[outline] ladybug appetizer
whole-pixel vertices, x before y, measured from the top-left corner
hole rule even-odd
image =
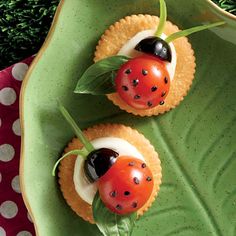
[[[58,165],[59,165],[58,172],[60,187],[64,197],[71,208],[80,216],[85,220],[96,224],[100,230],[104,235],[126,235],[131,234],[134,223],[138,216],[141,216],[151,206],[157,195],[161,181],[161,170],[159,158],[153,147],[146,138],[135,130],[123,125],[115,124],[111,124],[97,125],[82,132],[65,108],[60,105],[60,109],[64,117],[72,127],[77,137],[70,142],[65,150],[64,155],[54,164],[53,173],[54,177]]]
[[[94,61],[96,62],[86,70],[79,80],[74,92],[77,93],[89,93],[95,95],[106,94],[111,101],[120,108],[136,115],[145,116],[157,115],[165,112],[178,105],[185,95],[191,86],[195,71],[195,60],[194,53],[186,37],[190,34],[224,24],[224,22],[219,22],[201,26],[194,27],[189,29],[180,31],[177,26],[166,20],[167,16],[166,4],[164,0],[160,0],[160,17],[148,15],[134,15],[126,17],[117,22],[108,29],[101,38],[96,48]],[[130,26],[130,30],[126,29]]]

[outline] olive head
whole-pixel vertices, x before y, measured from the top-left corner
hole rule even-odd
[[[103,148],[95,150],[91,152],[90,152],[85,161],[84,166],[85,173],[90,182],[94,182],[97,180],[107,172],[112,166],[116,161],[116,160],[119,155],[118,153],[110,149],[106,148]]]
[[[171,48],[170,47],[168,43],[164,40],[160,38],[155,36],[151,36],[142,40],[136,45],[135,49],[138,51],[145,53],[150,54],[160,59],[161,60],[171,62],[172,58]]]

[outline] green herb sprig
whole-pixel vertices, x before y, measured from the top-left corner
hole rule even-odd
[[[87,152],[91,152],[95,149],[91,143],[84,135],[82,131],[78,126],[72,117],[62,104],[59,103],[59,110],[60,110],[62,115],[63,115],[65,119],[71,127],[75,133],[76,135],[83,144]]]
[[[166,4],[164,0],[160,0],[160,19],[159,24],[157,30],[155,34],[158,37],[160,37],[164,30],[165,25],[167,17],[167,9]]]
[[[211,0],[224,10],[232,14],[236,15],[236,1],[234,0]]]
[[[123,56],[118,55],[103,59],[93,64],[87,69],[79,80],[75,89],[74,93],[91,94],[96,95],[107,94],[115,92],[115,85],[114,80],[116,76],[116,70],[118,70],[123,64],[127,62],[130,58]]]
[[[198,26],[190,28],[185,30],[179,31],[168,36],[165,40],[168,44],[169,43],[179,38],[188,36],[188,35],[201,31],[208,29],[225,24],[225,23],[223,20],[222,22],[218,22],[206,25]]]
[[[57,161],[54,165],[52,172],[52,176],[55,176],[56,175],[56,171],[57,167],[63,159],[71,155],[76,155],[76,156],[80,155],[81,157],[85,159],[88,154],[87,150],[83,149],[79,150],[73,150],[69,152],[68,152],[60,158]]]
[[[52,1],[44,0],[0,0],[0,70],[31,55],[37,53],[41,46],[47,34],[53,18],[56,9],[59,2],[59,0],[50,0]]]
[[[89,153],[93,151],[95,149],[91,143],[85,136],[82,131],[78,126],[72,117],[62,104],[59,101],[58,103],[59,109],[61,113],[70,126],[71,127],[78,138],[83,144],[84,146],[84,148],[80,150],[73,150],[65,154],[60,158],[57,161],[54,165],[53,168],[52,172],[52,176],[55,176],[56,171],[57,167],[62,160],[67,157],[71,155],[79,155],[83,158],[86,159]]]
[[[98,191],[94,198],[92,206],[94,219],[99,229],[104,236],[130,236],[132,233],[135,223],[136,218],[137,220],[137,213],[135,213],[127,215],[118,215],[114,213],[111,212],[103,203],[100,197]]]

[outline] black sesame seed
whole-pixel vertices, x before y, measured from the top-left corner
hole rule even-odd
[[[122,206],[119,204],[117,204],[116,207],[117,210],[122,210]]]
[[[152,179],[152,178],[148,176],[146,179],[149,183]]]
[[[147,103],[148,107],[151,107],[153,105],[152,102],[148,101]]]
[[[130,69],[128,69],[124,72],[127,74],[131,74],[132,70]]]
[[[164,105],[164,103],[166,102],[162,101],[158,104],[163,105]]]
[[[136,100],[141,98],[141,96],[140,95],[136,95],[135,94],[134,99],[136,99]]]
[[[122,88],[124,91],[128,91],[129,90],[127,86],[122,86]]]
[[[117,192],[116,191],[112,191],[110,194],[111,197],[116,197],[117,196]]]
[[[157,86],[153,86],[151,89],[152,92],[154,92],[159,88]]]
[[[136,80],[133,80],[133,86],[135,87],[139,84],[139,80],[138,79],[134,79]]]
[[[134,162],[129,162],[129,166],[134,166]]]
[[[124,194],[126,196],[130,195],[130,192],[129,191],[125,191]]]
[[[133,208],[136,208],[138,204],[136,203],[138,202],[133,202],[132,205]]]
[[[146,164],[144,163],[142,163],[141,167],[144,168],[146,168]]]
[[[168,81],[168,79],[169,78],[165,77],[164,81],[167,85]]]
[[[148,71],[143,69],[142,72],[142,73],[145,77],[148,73]]]
[[[136,177],[134,177],[133,180],[135,184],[139,184],[140,182],[138,178]]]
[[[163,97],[167,94],[166,93],[164,90],[161,95],[161,97]]]

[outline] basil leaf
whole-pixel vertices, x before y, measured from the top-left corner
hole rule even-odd
[[[93,201],[92,207],[93,211],[93,216],[96,223],[99,229],[104,236],[130,236],[132,233],[136,218],[137,218],[137,214],[136,213],[128,215],[118,215],[109,211],[107,207],[105,207],[105,206],[101,200],[98,192],[97,192]]]
[[[129,60],[129,58],[125,56],[117,55],[119,56],[114,56],[106,58],[95,63],[88,68],[79,80],[76,87],[74,92],[76,93],[91,94],[96,95],[107,94],[115,92],[114,80],[116,76],[116,71],[125,63]]]

